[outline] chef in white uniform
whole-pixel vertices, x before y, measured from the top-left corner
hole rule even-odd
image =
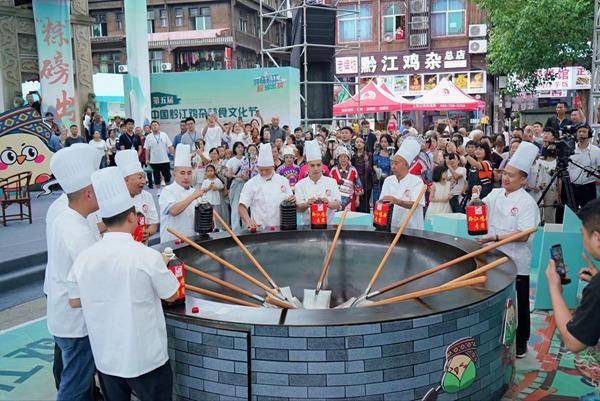
[[[409,210],[413,205],[424,184],[420,177],[409,173],[410,167],[420,151],[421,145],[413,137],[408,137],[402,142],[400,147],[394,156],[392,156],[391,165],[392,175],[386,178],[383,184],[379,200],[387,201],[394,205],[392,220],[391,227],[398,230]],[[425,205],[425,199],[423,196],[408,223],[407,228],[424,230],[424,218],[423,209]]]
[[[114,158],[119,171],[123,177],[132,199],[137,212],[144,215],[146,227],[144,233],[142,242],[146,242],[149,238],[157,232],[159,220],[158,214],[154,200],[151,194],[147,191],[143,189],[146,183],[146,175],[139,161],[138,155],[136,151],[132,149],[119,151]]]
[[[297,201],[297,208],[300,213],[303,213],[303,225],[310,225],[311,221],[311,214],[310,207],[315,203],[319,201],[326,203],[328,207],[327,216],[327,224],[331,224],[336,210],[341,209],[341,196],[338,185],[336,180],[323,175],[322,168],[322,157],[320,145],[317,140],[305,141],[304,149],[304,153],[308,166],[309,172],[307,176],[298,182],[295,186],[295,193]]]
[[[539,209],[533,197],[525,191],[524,187],[527,181],[529,173],[538,154],[539,150],[534,144],[527,142],[521,142],[502,173],[502,188],[495,189],[482,200],[487,205],[488,217],[488,235],[477,240],[482,243],[499,241],[513,234],[539,225],[540,221]],[[519,241],[510,243],[497,249],[508,255],[517,266],[517,276],[516,283],[518,314],[518,324],[516,338],[517,357],[524,357],[527,351],[527,344],[530,332],[529,297],[529,280],[531,256],[531,244],[527,237]],[[481,188],[475,185],[473,192],[480,192]]]
[[[105,401],[131,400],[132,390],[141,401],[170,401],[172,397],[172,376],[167,349],[167,332],[160,299],[171,301],[176,299],[179,282],[167,268],[159,252],[133,240],[132,235],[137,226],[137,217],[133,200],[120,172],[116,167],[109,167],[92,174],[92,183],[97,197],[102,219],[107,229],[101,240],[79,254],[68,277],[69,283],[79,290],[79,296],[68,300],[74,311],[82,312],[89,331],[89,337]]]
[[[275,172],[271,144],[261,144],[257,162],[259,174],[253,177],[245,183],[240,195],[239,206],[239,214],[248,230],[254,231],[259,228],[276,227],[280,226],[280,203],[287,199],[294,202],[295,198],[287,179]]]
[[[84,250],[95,243],[98,238],[86,218],[90,214],[99,209],[91,182],[91,175],[98,167],[95,148],[89,147],[70,147],[59,150],[52,159],[49,167],[69,199],[66,207],[57,202],[51,216],[47,232],[48,250],[48,261],[45,274],[44,291],[47,297],[47,323],[49,332],[53,335],[60,352],[61,368],[55,363],[56,375],[60,370],[57,401],[76,400],[93,400],[93,378],[95,369],[86,326],[81,311],[69,307],[69,298],[78,296],[77,288],[67,283],[67,277],[77,256]]]
[[[204,192],[201,188],[195,189],[190,185],[194,182],[193,171],[191,165],[191,155],[190,146],[186,144],[178,144],[176,150],[174,165],[174,182],[164,188],[159,199],[160,221],[160,237],[161,243],[176,240],[176,237],[165,230],[172,228],[187,236],[194,236],[194,209],[197,204],[201,202],[201,198]]]

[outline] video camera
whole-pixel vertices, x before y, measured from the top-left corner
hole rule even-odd
[[[577,141],[577,133],[578,129],[587,125],[582,123],[568,125],[558,131],[559,137],[554,143],[556,148],[557,163],[566,167],[568,163],[570,156],[575,153],[575,148]]]

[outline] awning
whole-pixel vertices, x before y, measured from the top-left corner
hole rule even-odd
[[[386,86],[382,88],[378,86],[372,81],[362,88],[357,96],[355,95],[341,103],[334,105],[333,110],[333,115],[342,115],[400,111],[398,110],[406,111],[411,110],[411,103],[407,100],[399,96],[394,95]]]
[[[412,110],[438,110],[442,111],[453,110],[461,110],[470,111],[480,109],[485,107],[485,102],[474,98],[468,95],[456,86],[453,82],[444,79],[438,83],[436,87],[428,91],[422,96],[412,101],[411,104]]]

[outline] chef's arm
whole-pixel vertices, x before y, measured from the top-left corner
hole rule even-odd
[[[178,299],[178,295],[177,291],[170,297],[165,299],[166,302],[173,302],[177,300]]]
[[[408,209],[412,208],[414,201],[412,201],[402,200],[391,195],[387,195],[380,197],[381,200],[390,202],[391,203],[395,205],[397,205],[403,208]]]
[[[478,239],[476,240],[481,243],[496,242],[500,241],[513,235],[518,233],[519,231],[509,233],[492,235],[482,237]],[[512,241],[514,242],[527,242],[530,236],[530,235],[514,240]]]
[[[157,232],[158,228],[158,224],[151,224],[147,226],[146,229],[148,237],[152,236],[153,235]]]
[[[201,189],[196,189],[193,193],[182,200],[182,201],[175,203],[169,208],[168,213],[172,216],[177,216],[183,212],[190,204],[203,195],[205,191]]]
[[[336,199],[328,202],[328,208],[329,208],[333,210],[337,210],[341,209],[341,201],[337,199]]]
[[[69,306],[72,308],[81,308],[81,302],[80,298],[76,298],[74,299],[69,299]]]

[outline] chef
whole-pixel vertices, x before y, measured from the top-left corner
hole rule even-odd
[[[115,401],[130,400],[132,392],[142,401],[170,401],[172,397],[172,376],[167,349],[167,332],[160,299],[171,301],[176,299],[179,282],[167,268],[159,252],[133,240],[132,235],[137,226],[137,217],[133,199],[116,166],[97,171],[92,176],[92,184],[98,200],[101,217],[107,229],[101,240],[79,254],[68,277],[69,284],[78,289],[78,296],[68,299],[73,311],[82,312],[88,329],[91,348],[99,375],[105,401]]]
[[[161,243],[176,240],[176,237],[165,230],[172,227],[187,236],[194,235],[194,207],[200,202],[204,191],[199,188],[195,189],[190,185],[194,182],[193,171],[191,165],[191,154],[190,145],[184,144],[178,144],[176,150],[174,164],[174,182],[164,188],[159,199],[160,219],[160,237]]]
[[[295,187],[295,191],[298,211],[303,213],[303,225],[311,225],[311,215],[310,208],[314,203],[319,202],[326,203],[328,207],[327,216],[327,224],[331,224],[336,210],[341,209],[341,196],[337,182],[332,178],[323,175],[322,167],[323,165],[320,146],[317,140],[305,141],[304,152],[309,172],[308,176],[298,181]]]
[[[416,200],[424,184],[420,177],[409,173],[410,166],[421,150],[421,146],[418,141],[411,137],[408,137],[402,142],[400,147],[391,160],[391,167],[392,175],[386,178],[383,184],[379,200],[389,202],[394,205],[391,227],[398,229]],[[423,209],[425,205],[425,199],[422,197],[406,228],[424,230],[424,218]]]
[[[73,400],[93,400],[93,378],[95,371],[94,362],[88,337],[88,333],[81,310],[72,309],[69,305],[69,298],[78,296],[77,289],[67,282],[67,277],[78,254],[95,243],[98,238],[86,218],[99,207],[91,183],[91,175],[98,167],[95,148],[89,147],[77,147],[73,146],[59,150],[53,157],[50,164],[51,171],[67,195],[67,206],[62,205],[62,202],[56,201],[52,213],[47,219],[50,223],[47,229],[48,257],[44,283],[44,291],[47,297],[47,321],[48,329],[60,351],[54,356],[59,358],[54,367],[58,384],[57,401]]]
[[[259,228],[275,227],[280,225],[280,203],[287,199],[295,203],[295,199],[288,180],[284,177],[276,173],[274,169],[274,161],[270,143],[260,145],[257,163],[259,174],[253,177],[245,183],[240,196],[239,207],[239,213],[245,225],[249,230],[253,231]]]
[[[117,152],[115,160],[118,169],[125,181],[126,185],[133,200],[137,213],[142,213],[144,222],[138,220],[139,225],[142,230],[142,242],[146,243],[149,238],[157,232],[159,220],[158,214],[154,200],[151,194],[147,191],[143,189],[146,183],[146,175],[142,167],[137,154],[134,150],[130,149]]]
[[[539,209],[534,199],[524,189],[531,168],[540,150],[534,144],[527,142],[521,142],[502,173],[502,188],[493,189],[482,201],[487,205],[488,215],[488,235],[477,240],[482,243],[496,242],[524,230],[537,226],[540,222]],[[531,258],[531,245],[526,237],[520,241],[512,242],[497,249],[507,254],[517,266],[516,290],[517,294],[518,318],[518,324],[516,338],[516,349],[517,357],[521,358],[525,356],[530,332],[529,295],[529,269]],[[472,191],[477,194],[481,191],[481,186],[475,186]]]

